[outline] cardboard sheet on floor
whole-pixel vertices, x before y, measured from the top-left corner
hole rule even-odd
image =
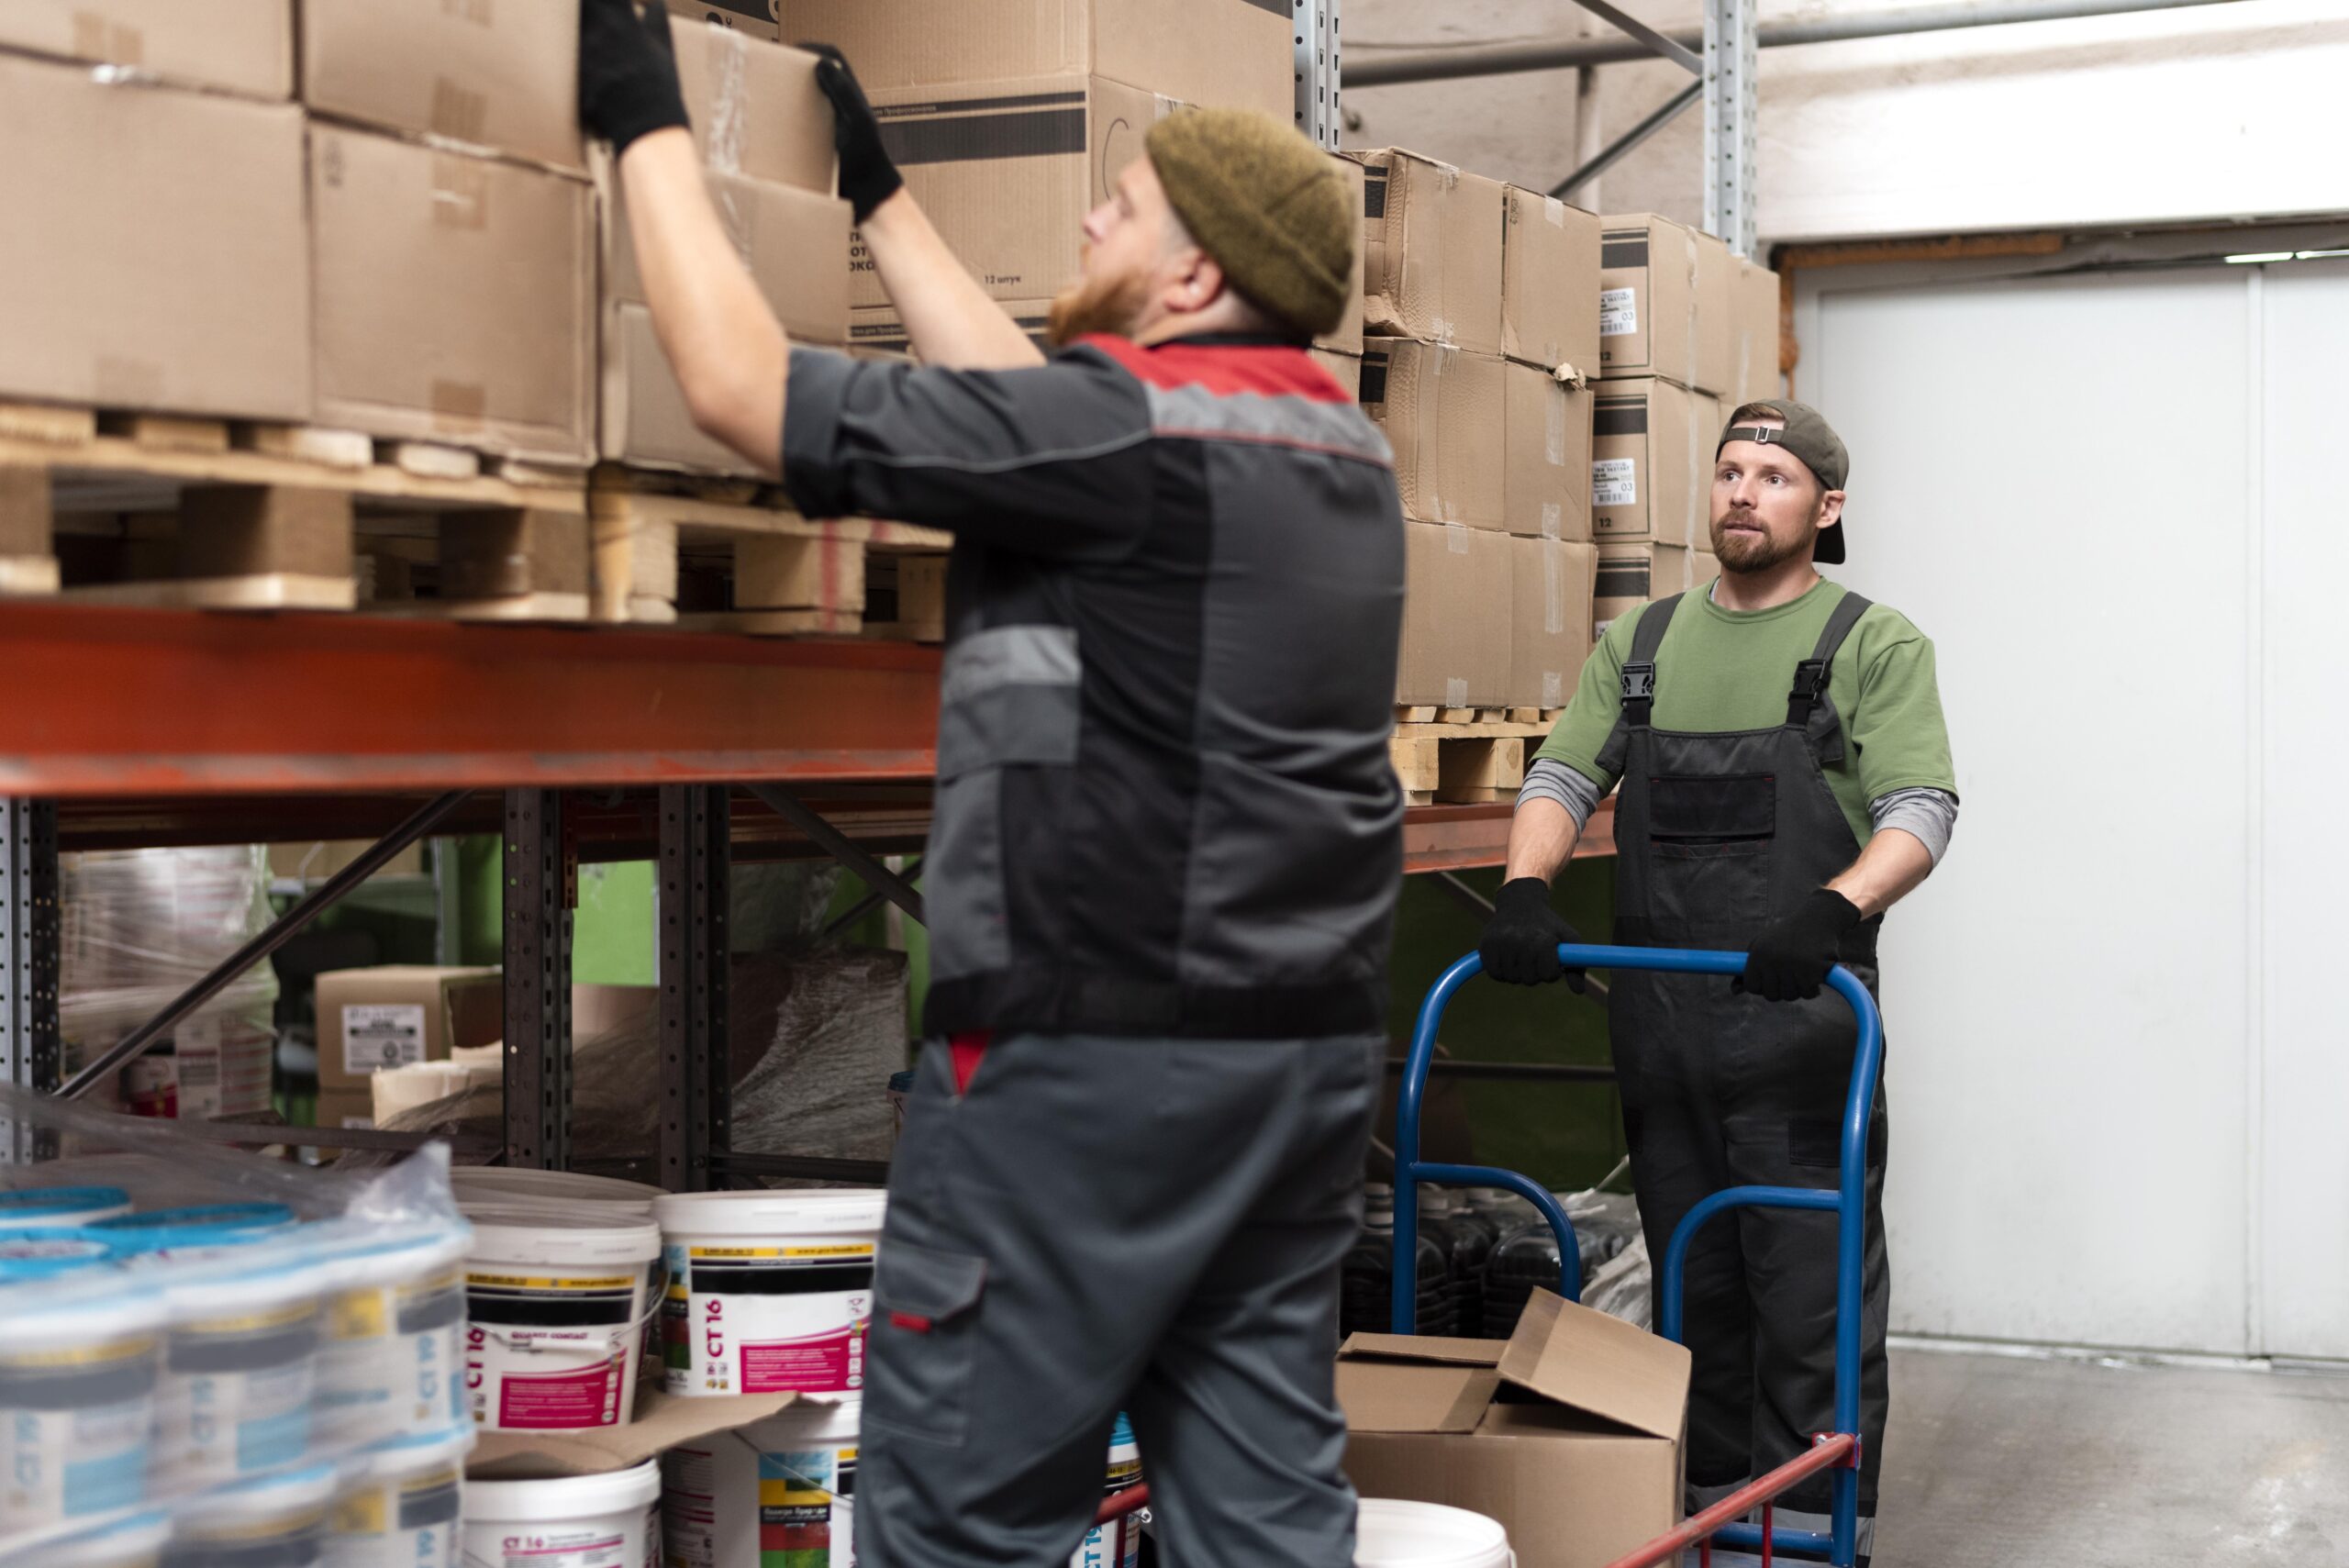
[[[792,1393],[711,1397],[671,1396],[649,1385],[637,1390],[635,1421],[617,1427],[541,1431],[488,1430],[479,1431],[465,1468],[469,1478],[478,1480],[519,1480],[609,1473],[632,1468],[674,1446],[774,1417],[799,1397]]]

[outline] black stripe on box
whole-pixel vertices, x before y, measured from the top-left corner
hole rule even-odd
[[[1645,269],[1649,263],[1649,241],[1642,232],[1636,239],[1607,239],[1602,243],[1601,264],[1603,270]]]
[[[1600,599],[1645,597],[1649,594],[1651,576],[1650,562],[1642,562],[1613,563],[1602,561],[1598,567],[1595,583],[1594,597]]]
[[[908,165],[1083,154],[1086,144],[1086,110],[1080,108],[948,117],[908,122],[882,123],[884,145],[896,163]]]
[[[1383,354],[1373,357],[1366,356],[1363,361],[1358,402],[1364,406],[1378,405],[1386,402],[1388,373],[1388,358]]]
[[[1643,399],[1610,402],[1602,400],[1596,405],[1593,417],[1593,439],[1646,434],[1649,427],[1647,405]]]
[[[1384,168],[1365,168],[1364,217],[1370,220],[1382,220],[1385,216],[1388,173]]]

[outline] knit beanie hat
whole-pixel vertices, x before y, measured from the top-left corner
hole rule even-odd
[[[1175,212],[1240,293],[1303,336],[1315,336],[1335,328],[1345,312],[1354,252],[1363,221],[1331,158],[1291,127],[1260,111],[1201,107],[1179,110],[1157,121],[1145,136],[1145,150]]]

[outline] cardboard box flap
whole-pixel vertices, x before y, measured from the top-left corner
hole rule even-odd
[[[1357,1332],[1350,1335],[1341,1347],[1341,1357],[1493,1367],[1497,1367],[1508,1342],[1503,1340],[1384,1333]]]
[[[471,1479],[538,1479],[617,1472],[636,1466],[674,1446],[771,1418],[795,1402],[796,1394],[701,1397],[674,1396],[650,1385],[637,1390],[634,1421],[622,1426],[560,1430],[485,1430],[478,1433],[465,1470]]]
[[[1499,1375],[1489,1367],[1417,1362],[1346,1359],[1338,1363],[1336,1388],[1350,1432],[1466,1433],[1475,1430],[1487,1412],[1499,1387]]]
[[[1685,1424],[1691,1362],[1687,1349],[1626,1322],[1537,1288],[1502,1356],[1497,1373],[1503,1381],[1550,1400],[1669,1441],[1677,1440]]]

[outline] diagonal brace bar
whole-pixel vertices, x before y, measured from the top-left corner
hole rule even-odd
[[[924,902],[921,894],[782,786],[773,784],[746,784],[751,794],[789,822],[839,862],[916,921],[927,925]]]
[[[1579,6],[1608,22],[1661,57],[1700,77],[1704,69],[1702,58],[1681,41],[1653,28],[1603,0],[1575,0]]]
[[[1701,80],[1692,83],[1550,190],[1549,195],[1563,199],[1629,154],[1699,99],[1704,85]]]
[[[829,942],[863,919],[886,900],[885,894],[875,891],[870,892],[849,909],[828,923],[819,935],[818,941]],[[918,881],[921,873],[921,861],[918,857],[900,875],[909,886]]]
[[[61,1098],[79,1098],[109,1073],[145,1051],[250,967],[276,951],[317,917],[413,843],[425,837],[468,799],[468,791],[457,790],[436,796],[352,862],[239,947],[155,1015],[81,1069],[58,1090]]]

